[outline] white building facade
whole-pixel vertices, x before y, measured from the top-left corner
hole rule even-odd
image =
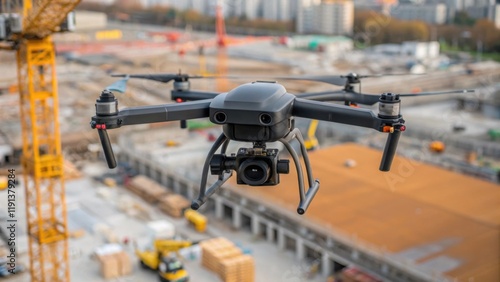
[[[353,1],[347,0],[325,0],[321,1],[309,0],[302,0],[298,8],[297,23],[296,29],[298,33],[316,33],[332,35],[351,35],[353,31],[354,15],[354,5]]]

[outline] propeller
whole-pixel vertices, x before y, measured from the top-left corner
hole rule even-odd
[[[193,76],[185,74],[183,74],[179,72],[178,74],[129,74],[113,74],[110,76],[115,77],[123,77],[136,78],[143,79],[152,80],[164,83],[167,83],[173,80],[182,82],[183,81],[188,81],[189,79],[196,78],[213,78],[210,76]]]
[[[349,101],[353,103],[365,105],[373,105],[379,102],[379,95],[365,94],[352,91],[341,90],[337,91],[330,91],[310,93],[306,93],[297,95],[297,97],[311,100],[322,101]],[[460,90],[441,91],[431,92],[410,93],[396,94],[402,97],[414,97],[436,95],[448,94],[461,93],[471,93],[476,91],[472,89],[462,89]]]
[[[348,82],[348,78],[344,76],[328,75],[305,75],[303,76],[280,76],[274,77],[272,78],[287,80],[300,80],[313,81],[322,82],[334,85],[340,86],[344,86]]]
[[[129,80],[129,76],[125,74],[124,78],[113,83],[105,88],[106,90],[119,92],[121,93],[125,93],[128,80]]]
[[[379,74],[371,75],[360,75],[356,73],[352,72],[345,75],[308,75],[286,76],[270,76],[274,79],[291,80],[315,81],[340,86],[346,86],[346,88],[351,84],[360,83],[360,78],[367,78],[387,76],[415,75],[416,74],[400,73]],[[263,78],[260,76],[223,76],[226,78],[238,79],[255,78]]]

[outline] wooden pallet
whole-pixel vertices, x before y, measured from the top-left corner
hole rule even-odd
[[[159,201],[159,205],[158,206],[162,211],[171,216],[179,218],[183,216],[183,211],[188,208],[189,208],[190,204],[191,204],[190,201],[181,195],[175,194],[164,195]]]
[[[150,204],[154,204],[158,203],[159,199],[169,194],[169,192],[167,188],[161,185],[155,181],[147,177],[142,175],[138,175],[131,180],[126,186],[127,189],[136,194],[142,198]]]
[[[253,258],[248,255],[244,255],[241,250],[230,241],[224,238],[216,238],[204,241],[200,245],[202,252],[202,266],[214,272],[225,282],[253,282],[255,279],[255,266]]]

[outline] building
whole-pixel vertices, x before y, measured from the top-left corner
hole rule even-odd
[[[444,24],[447,19],[447,9],[445,4],[425,4],[421,5],[407,4],[399,4],[391,9],[390,15],[393,17],[404,20],[420,20],[432,24]]]
[[[239,17],[244,17],[250,20],[252,20],[263,17],[262,16],[262,1],[260,0],[236,0],[234,6],[233,5],[234,16]]]
[[[475,19],[481,19],[486,18],[490,20],[495,23],[495,26],[500,29],[500,4],[494,4],[494,3],[490,5],[478,6],[473,6],[469,7],[464,11],[466,11],[468,16]]]
[[[321,3],[321,0],[299,0],[299,4],[297,8],[297,12],[296,31],[300,34],[313,32],[315,29],[315,7]]]
[[[267,20],[276,21],[288,21],[294,19],[297,11],[292,10],[293,5],[290,3],[297,0],[266,0],[262,2],[262,18]]]
[[[354,17],[354,2],[347,0],[326,0],[320,1],[308,0],[304,0],[299,4],[297,19],[297,26],[296,28],[298,33],[315,33],[333,35],[351,35],[353,31]]]
[[[494,6],[494,16],[493,21],[495,24],[496,28],[500,29],[500,4],[498,4]]]

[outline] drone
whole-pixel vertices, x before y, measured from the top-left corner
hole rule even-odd
[[[95,103],[96,115],[91,118],[91,128],[97,129],[109,169],[116,168],[116,162],[107,131],[129,125],[171,121],[181,121],[181,126],[187,119],[208,118],[211,122],[222,126],[223,132],[216,140],[208,153],[204,163],[198,197],[191,204],[192,209],[197,210],[236,172],[237,184],[253,186],[271,186],[280,184],[280,175],[289,173],[289,160],[279,158],[279,149],[266,147],[268,142],[281,142],[293,160],[297,172],[299,195],[300,200],[297,209],[297,214],[304,214],[321,186],[319,180],[313,178],[313,174],[302,134],[295,126],[294,118],[307,118],[369,128],[388,134],[379,169],[384,172],[389,171],[394,158],[401,133],[406,130],[405,122],[400,111],[402,95],[390,93],[378,95],[362,94],[349,89],[356,81],[348,76],[325,76],[281,77],[285,79],[297,79],[319,81],[345,86],[343,90],[295,95],[287,92],[284,86],[274,81],[255,81],[239,85],[228,92],[222,93],[191,91],[189,78],[205,78],[202,76],[192,76],[180,74],[160,74],[112,75],[125,78],[104,89]],[[141,78],[166,83],[174,81],[170,96],[176,103],[118,109],[118,101],[112,91],[123,92],[128,78]],[[368,104],[379,103],[378,114],[369,109],[348,107],[325,101],[344,101]],[[225,154],[230,141],[251,142],[253,146],[249,148],[239,148],[237,153]],[[293,139],[298,141],[306,171],[307,183],[307,191],[299,155],[290,143]],[[219,177],[207,190],[208,172]],[[422,95],[430,95],[462,92],[473,92],[473,90],[461,90],[459,91],[431,92]],[[418,96],[422,94],[403,94],[403,96]]]

